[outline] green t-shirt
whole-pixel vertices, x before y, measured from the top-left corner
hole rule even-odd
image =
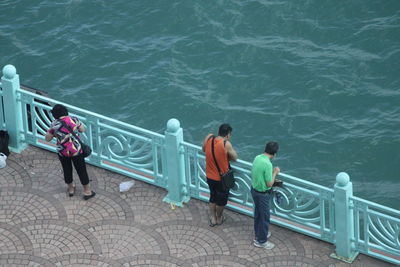
[[[270,189],[271,187],[266,186],[266,183],[272,181],[272,171],[273,167],[269,157],[264,154],[259,154],[261,155],[256,156],[253,162],[252,167],[251,175],[252,177],[252,186],[255,190],[259,191],[264,192]]]

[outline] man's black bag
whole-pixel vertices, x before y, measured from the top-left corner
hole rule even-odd
[[[10,152],[8,147],[9,141],[9,135],[7,131],[1,130],[0,131],[0,152],[6,155],[7,156],[9,156]]]
[[[225,173],[221,174],[221,179],[223,186],[224,190],[226,191],[230,189],[234,188],[235,184],[234,171],[231,169],[230,169]]]

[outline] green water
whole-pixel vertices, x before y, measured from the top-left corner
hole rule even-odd
[[[280,142],[281,149],[274,163],[281,167],[282,172],[330,187],[334,185],[336,173],[346,171],[353,182],[355,195],[399,209],[400,169],[400,83],[399,74],[400,52],[400,1],[257,1],[36,1],[18,1],[2,0],[0,4],[0,63],[15,65],[23,83],[47,91],[49,96],[163,134],[167,120],[173,117],[179,119],[184,130],[185,140],[199,145],[207,133],[216,131],[219,124],[229,122],[234,128],[232,141],[242,159],[251,161],[255,155],[262,152],[266,141],[273,140]]]

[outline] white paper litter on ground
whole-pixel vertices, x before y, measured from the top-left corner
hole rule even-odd
[[[134,181],[128,181],[120,183],[119,188],[120,192],[125,192],[129,190],[134,184]]]

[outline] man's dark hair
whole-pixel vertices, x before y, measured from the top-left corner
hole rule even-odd
[[[68,112],[67,108],[63,105],[59,104],[56,104],[51,111],[52,114],[55,119],[58,119],[63,116],[68,116]]]
[[[279,148],[279,144],[276,142],[268,142],[265,147],[265,153],[272,155],[274,155],[278,152]]]
[[[219,128],[218,134],[219,136],[224,137],[231,133],[232,132],[232,128],[229,124],[225,123],[223,124],[221,124]]]

